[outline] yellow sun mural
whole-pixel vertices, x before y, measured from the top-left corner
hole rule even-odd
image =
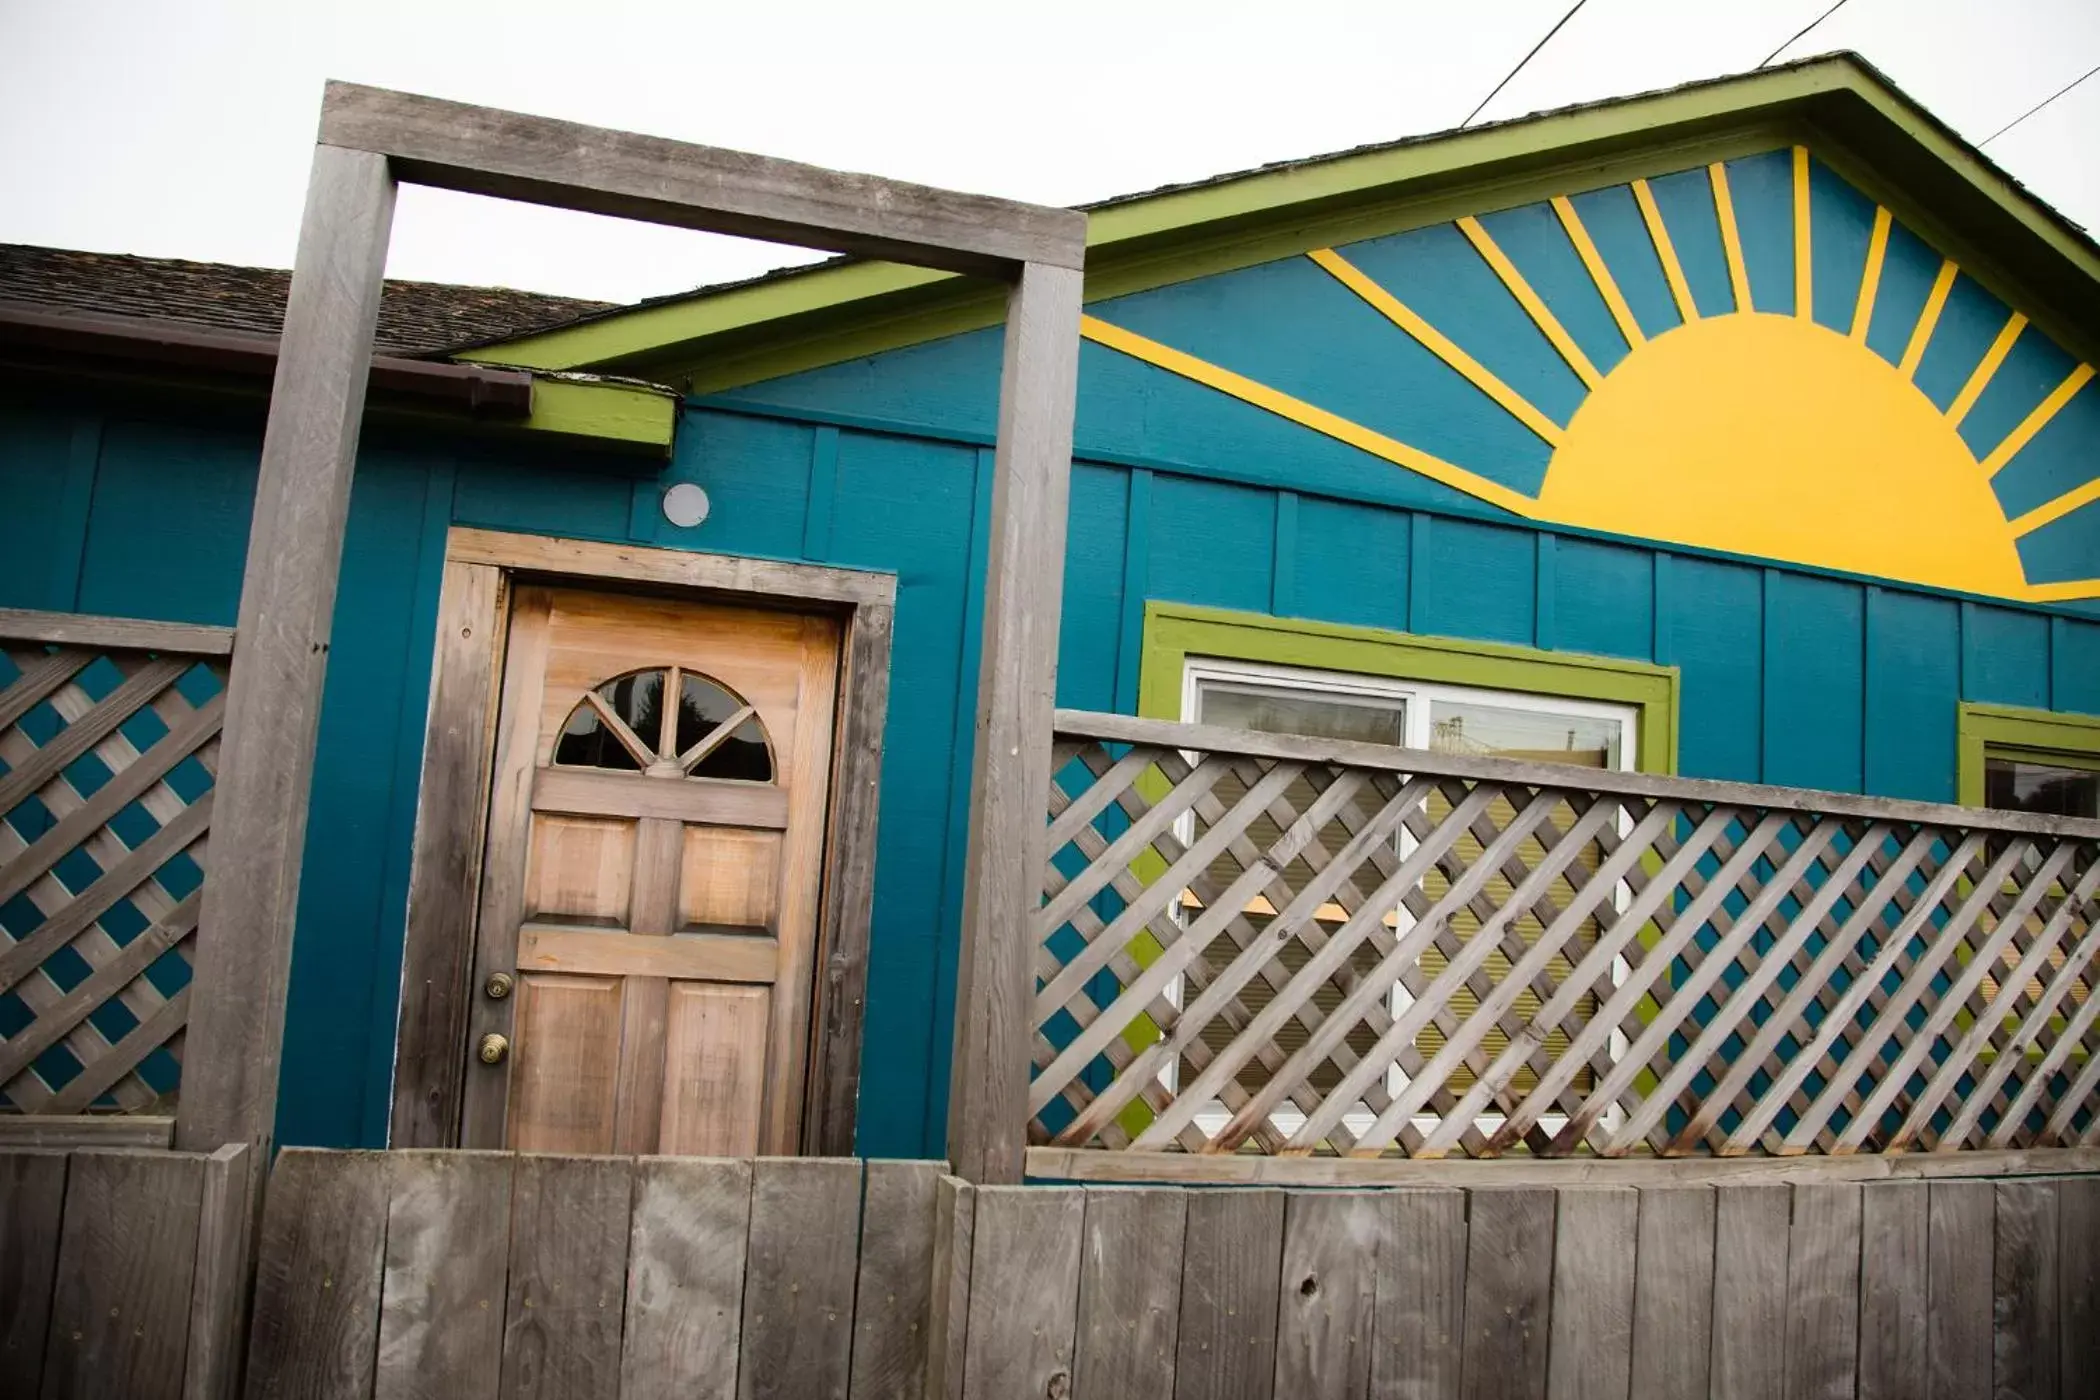
[[[1875,208],[1846,328],[1816,320],[1808,154],[1797,147],[1792,153],[1792,314],[1756,309],[1726,166],[1708,167],[1713,221],[1725,259],[1727,309],[1702,311],[1649,181],[1629,186],[1679,323],[1645,332],[1603,251],[1569,198],[1548,204],[1624,342],[1624,352],[1605,372],[1480,219],[1460,218],[1455,226],[1582,387],[1573,413],[1550,414],[1463,346],[1470,328],[1449,318],[1437,326],[1341,251],[1317,249],[1308,258],[1550,448],[1542,480],[1530,491],[1427,451],[1313,402],[1316,394],[1287,392],[1094,315],[1084,321],[1087,338],[1248,402],[1528,519],[2000,597],[2046,602],[2100,597],[2100,577],[2030,577],[2021,538],[2100,500],[2100,460],[2087,475],[2019,510],[2006,506],[1992,481],[2094,377],[2091,365],[2076,364],[1993,444],[1979,451],[1960,429],[2028,329],[2026,316],[2010,309],[1949,402],[1937,402],[1919,386],[1918,372],[1960,270],[1942,257],[1914,317],[1905,307],[1901,354],[1867,344],[1891,239],[1890,212]]]

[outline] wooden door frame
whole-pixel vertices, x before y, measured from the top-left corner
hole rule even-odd
[[[627,584],[693,600],[752,603],[826,612],[841,619],[842,637],[811,1008],[809,1071],[803,1094],[802,1151],[815,1155],[851,1155],[854,1145],[880,779],[896,580],[893,574],[453,526],[447,539],[417,811],[392,1092],[390,1147],[456,1147],[459,1137],[478,902],[511,588],[516,578],[581,587]]]

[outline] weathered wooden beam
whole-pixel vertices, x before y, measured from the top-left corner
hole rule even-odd
[[[0,637],[73,646],[191,653],[202,656],[225,656],[233,650],[234,629],[200,624],[160,622],[130,618],[0,608]]]
[[[315,155],[264,441],[245,569],[216,787],[212,859],[197,942],[177,1141],[185,1149],[209,1151],[228,1143],[268,1144],[275,1114],[286,993],[315,743],[341,552],[396,186],[382,156],[322,146]]]
[[[1077,270],[1031,263],[1016,284],[1009,301],[993,489],[977,709],[949,1110],[948,1150],[957,1175],[978,1183],[1014,1183],[1022,1178],[1027,1110],[1034,912],[1039,900],[1050,772],[1050,730],[1054,701],[1082,284]]]
[[[1086,220],[1083,214],[839,171],[756,155],[332,81],[324,97],[321,133],[323,143],[385,154],[403,179],[432,186],[958,271],[1007,276],[1022,262],[1077,269],[1083,260]]]

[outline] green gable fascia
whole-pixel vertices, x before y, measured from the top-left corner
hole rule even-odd
[[[1783,68],[1327,158],[1110,203],[1090,211],[1087,297],[1096,301],[1352,241],[1800,142],[1952,257],[2002,299],[2033,308],[2036,323],[2088,358],[2100,355],[2100,249],[1852,55],[1837,55]],[[461,353],[460,358],[540,369],[594,369],[644,375],[704,394],[997,324],[1003,317],[1003,293],[986,282],[887,263],[834,262]]]

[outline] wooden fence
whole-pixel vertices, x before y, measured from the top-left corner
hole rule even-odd
[[[1306,1156],[1810,1154],[2089,1145],[2100,1139],[2100,1000],[2092,997],[2100,940],[2100,823],[1799,791],[1671,779],[1059,712],[1037,949],[1031,1137],[1054,1147]]]
[[[0,1112],[43,1116],[166,1112],[175,1100],[190,993],[189,949],[196,930],[232,634],[229,630],[92,617],[0,611],[0,921]]]

